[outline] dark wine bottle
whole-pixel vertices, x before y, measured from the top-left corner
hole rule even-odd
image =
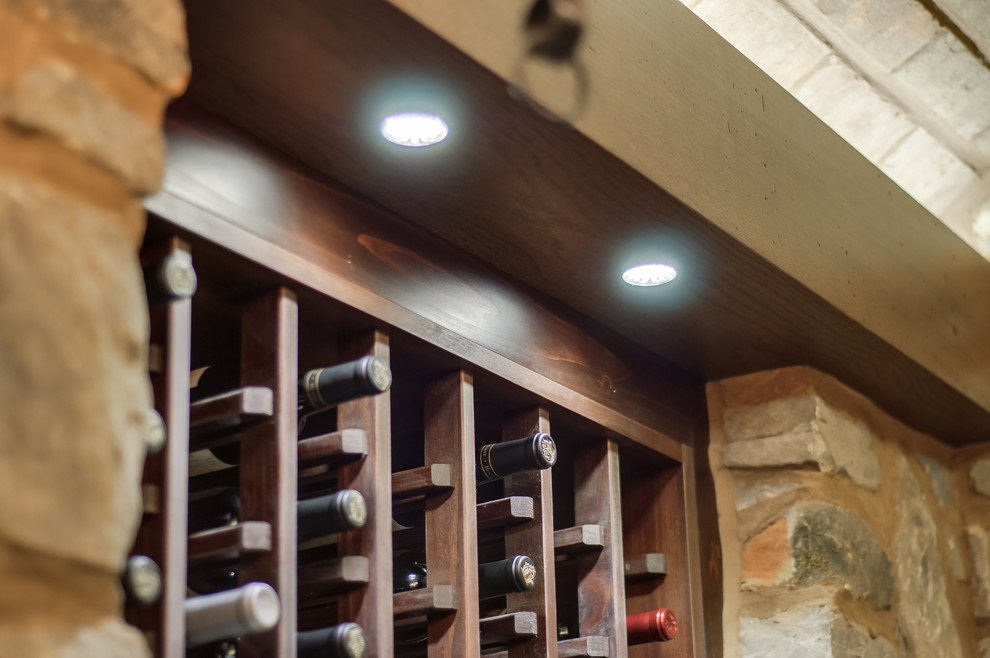
[[[336,492],[315,498],[303,500],[297,503],[297,533],[299,542],[317,537],[338,533],[363,527],[367,520],[367,507],[363,496],[357,490],[344,489]],[[217,494],[191,503],[189,511],[189,529],[190,533],[237,523],[240,515],[240,498],[238,489],[228,488]]]
[[[240,500],[239,491],[235,488],[226,488],[215,494],[190,501],[187,521],[189,534],[234,524],[238,522],[240,510]]]
[[[280,617],[280,604],[278,596],[274,589],[266,583],[255,582],[230,590],[186,599],[184,606],[186,626],[186,646],[191,647],[268,630],[276,625]]]
[[[363,527],[367,520],[367,505],[361,493],[352,489],[343,489],[335,493],[297,502],[298,523],[297,534],[300,541],[312,539],[316,537],[338,533]]]
[[[125,604],[129,607],[141,607],[149,605],[155,602],[160,598],[162,591],[162,575],[157,563],[148,556],[140,555],[133,555],[127,558],[124,571],[121,576],[121,581],[125,596]]]
[[[328,628],[299,632],[297,636],[297,658],[363,658],[366,652],[367,644],[362,628],[357,623],[345,622]]]
[[[659,608],[646,612],[627,615],[626,619],[627,633],[627,644],[631,646],[646,643],[667,641],[672,639],[677,634],[677,621],[673,612],[667,608]]]
[[[552,467],[557,459],[557,450],[553,440],[548,433],[537,432],[530,436],[500,443],[486,444],[480,448],[477,459],[476,478],[478,483],[497,480],[512,474],[528,470],[543,470]]]
[[[302,434],[306,424],[306,419],[312,415],[335,407],[342,403],[370,395],[383,393],[390,388],[392,380],[391,370],[383,359],[373,356],[366,356],[359,359],[334,366],[307,371],[297,382],[298,434]],[[237,388],[236,377],[228,377],[228,369],[222,366],[211,366],[202,375],[197,386],[190,393],[194,402]],[[238,465],[240,452],[238,442],[210,449],[212,453],[220,460],[230,465]]]
[[[167,256],[157,264],[145,269],[144,275],[149,306],[157,306],[173,300],[191,297],[195,293],[197,286],[197,276],[192,264],[191,255],[185,252],[175,252]]]
[[[528,591],[535,587],[537,579],[537,573],[535,563],[526,555],[517,555],[506,559],[479,565],[479,599],[482,600],[507,594]]]
[[[425,588],[426,584],[426,566],[425,553],[420,550],[401,550],[393,553],[393,592],[401,592]]]
[[[503,560],[480,564],[478,572],[479,577],[478,594],[480,600],[501,596],[506,594],[527,591],[535,587],[537,576],[535,564],[527,555],[517,555]],[[400,592],[424,588],[427,583],[427,568],[423,551],[398,551],[393,558],[393,592]]]
[[[373,356],[366,356],[356,360],[330,367],[309,370],[298,381],[298,411],[300,419],[315,413],[335,407],[342,403],[362,397],[382,393],[390,388],[392,380],[391,370],[383,359]]]

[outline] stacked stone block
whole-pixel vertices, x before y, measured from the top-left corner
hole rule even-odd
[[[990,457],[960,462],[960,452],[906,427],[839,382],[808,368],[799,367],[731,379],[709,385],[712,440],[709,451],[716,482],[724,560],[726,657],[778,658],[796,656],[923,658],[977,656],[989,642],[981,620],[990,616],[990,497],[983,502],[978,486],[990,493]],[[990,455],[988,445],[969,449],[973,455]]]
[[[159,188],[165,149],[161,126],[165,103],[183,90],[189,74],[183,14],[179,0],[0,0],[0,455],[0,583],[0,658],[110,658],[148,655],[142,636],[122,622],[118,576],[139,521],[144,412],[151,400],[147,371],[147,311],[137,253],[146,222],[140,199]]]

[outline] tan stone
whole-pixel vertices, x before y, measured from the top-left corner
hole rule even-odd
[[[748,617],[742,619],[740,636],[742,656],[748,658],[895,658],[897,653],[892,643],[884,637],[872,637],[864,627],[849,621],[825,606],[806,605],[778,613],[766,619]]]
[[[143,658],[152,656],[147,643],[138,630],[125,624],[122,620],[108,617],[95,624],[40,623],[36,625],[13,628],[0,626],[0,658]]]
[[[955,497],[951,476],[946,465],[933,457],[919,453],[917,458],[929,476],[933,490],[935,493],[940,506],[955,505]]]
[[[11,7],[32,11],[59,24],[73,37],[99,46],[137,69],[172,95],[178,95],[185,88],[190,68],[186,46],[185,17],[181,3],[173,0],[8,0]]]
[[[872,434],[864,423],[854,420],[844,413],[834,410],[816,396],[803,396],[773,401],[765,404],[725,410],[726,433],[731,442],[726,444],[723,455],[723,465],[732,468],[749,468],[816,464],[823,473],[837,473],[848,476],[856,483],[874,491],[879,487],[882,477],[878,461],[872,449]]]
[[[137,194],[149,194],[159,187],[164,165],[165,142],[159,127],[150,124],[137,114],[121,105],[110,93],[94,84],[66,62],[50,59],[15,79],[0,102],[0,117],[22,129],[47,133],[71,149],[77,151],[113,172]]]
[[[899,627],[906,636],[914,656],[938,656],[949,658],[963,656],[960,634],[949,603],[946,576],[941,569],[942,561],[938,546],[936,525],[918,482],[911,473],[906,459],[902,457],[897,460],[898,470],[902,475],[897,514],[898,527],[894,540],[894,550],[899,604],[897,614]]]
[[[979,618],[990,618],[990,538],[986,529],[982,527],[973,525],[967,528],[968,539],[973,566],[972,578],[973,582],[973,604],[974,614]]]
[[[0,492],[0,535],[26,547],[111,570],[119,569],[131,544],[139,516],[139,483],[143,457],[144,411],[151,401],[146,361],[148,330],[141,277],[135,253],[122,224],[113,215],[85,207],[35,183],[0,176],[0,345]]]
[[[727,439],[731,442],[777,436],[784,434],[803,433],[812,431],[812,421],[817,418],[818,397],[808,395],[780,399],[757,405],[738,407],[731,407],[725,410],[724,417]]]
[[[740,511],[758,503],[769,500],[798,489],[801,485],[797,482],[782,481],[776,478],[772,481],[766,481],[753,483],[736,481],[734,485],[735,491],[736,509]]]
[[[990,458],[983,458],[972,465],[970,472],[970,476],[973,487],[979,493],[984,496],[990,497]]]
[[[782,584],[793,576],[794,562],[791,553],[790,535],[787,520],[782,518],[771,523],[767,528],[747,542],[742,552],[743,570],[743,589],[758,586],[770,586]]]
[[[726,444],[723,456],[724,465],[731,468],[754,468],[773,466],[787,466],[819,463],[817,456],[823,454],[824,448],[818,435],[812,432],[802,432]]]

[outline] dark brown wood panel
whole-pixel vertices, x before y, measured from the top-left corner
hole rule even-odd
[[[338,549],[341,556],[365,556],[369,561],[370,581],[367,586],[357,588],[342,595],[338,602],[339,622],[356,621],[364,630],[370,656],[391,656],[393,643],[392,630],[388,621],[393,618],[392,597],[391,479],[390,465],[391,453],[389,392],[341,404],[337,411],[337,427],[362,429],[367,433],[368,455],[362,460],[342,466],[339,470],[338,487],[355,489],[363,495],[367,505],[368,516],[365,527],[340,534]],[[389,361],[389,341],[386,333],[374,331],[366,335],[352,339],[340,348],[340,358],[344,361],[371,355]]]
[[[589,331],[587,320],[525,288],[445,242],[370,203],[319,182],[308,172],[196,112],[175,111],[168,123],[170,175],[164,191],[148,202],[148,208],[173,224],[216,243],[377,318],[532,391],[552,403],[577,412],[614,431],[676,458],[679,442],[690,443],[693,396],[673,382],[684,381],[684,374],[664,364],[660,359],[613,337],[607,330]],[[252,177],[262,178],[249,195],[217,195],[215,188],[236,188]]]
[[[478,582],[475,471],[474,408],[473,378],[466,371],[457,371],[431,384],[425,394],[424,458],[427,464],[448,460],[453,464],[453,491],[427,498],[425,520],[425,546],[430,585],[451,586],[457,615],[432,616],[428,623],[428,655],[432,657],[474,656],[479,654],[479,609],[477,595]]]
[[[583,574],[578,585],[579,628],[581,637],[601,637],[606,639],[608,654],[614,658],[624,658],[626,654],[625,639],[626,635],[625,620],[626,610],[624,578],[619,451],[615,440],[602,440],[582,447],[575,459],[574,496],[575,522],[599,524],[602,529],[603,547],[592,565]]]
[[[296,506],[297,492],[297,362],[298,312],[294,294],[283,287],[247,304],[243,311],[241,329],[241,385],[265,387],[272,389],[274,404],[272,417],[245,426],[240,433],[240,516],[243,521],[260,521],[268,523],[272,532],[272,549],[241,563],[238,575],[241,584],[257,581],[269,583],[278,593],[281,604],[281,618],[273,631],[244,636],[239,643],[238,653],[246,658],[292,658],[295,654],[297,583],[296,576],[297,524]]]
[[[504,81],[386,2],[291,0],[274,5],[263,0],[201,0],[188,5],[188,18],[193,72],[188,96],[330,177],[614,329],[702,380],[804,363],[838,377],[912,425],[954,443],[968,443],[990,432],[990,413],[678,201],[578,131],[548,121],[508,95]],[[177,162],[174,141],[165,190],[223,217],[237,216],[229,208],[250,205],[271,224],[301,224],[280,200],[298,195],[255,165],[227,168],[219,159]],[[452,135],[436,148],[403,150],[386,146],[375,132],[389,96],[400,94],[404,84],[428,90],[437,104],[448,102]],[[639,247],[653,247],[678,265],[681,276],[663,290],[622,290],[616,276]],[[945,239],[935,244],[938,253],[886,251],[895,270],[958,257],[970,266],[965,275],[976,287],[984,286],[989,266],[960,244]],[[368,231],[364,245],[341,253],[365,255],[368,248],[410,264],[412,258],[394,247],[408,244]],[[466,336],[477,324],[458,310],[445,317],[417,309],[444,326],[466,325]],[[550,345],[536,372],[567,371],[570,361],[553,362],[561,352]],[[608,368],[587,379],[607,391]],[[822,267],[843,268],[843,260],[831,261],[822,252]],[[379,278],[371,287],[381,291],[392,284]],[[950,353],[969,337],[944,347]],[[986,325],[986,313],[970,326]],[[615,383],[618,399],[627,386]],[[601,400],[582,387],[580,393]]]
[[[508,594],[506,612],[532,612],[536,614],[537,624],[536,634],[533,638],[511,644],[508,649],[509,658],[555,658],[557,629],[553,529],[553,507],[551,479],[552,469],[534,471],[526,471],[505,477],[504,489],[507,496],[528,496],[534,500],[534,519],[531,523],[505,528],[505,556],[528,555],[533,561],[537,570],[538,578],[536,586],[528,592]],[[538,432],[550,432],[549,416],[545,409],[537,408],[507,420],[503,426],[502,441],[512,440]]]
[[[668,574],[664,578],[626,583],[626,613],[633,614],[663,607],[672,609],[679,623],[678,634],[659,649],[655,643],[628,647],[628,657],[643,658],[659,654],[675,658],[692,658],[706,654],[703,647],[696,647],[691,590],[692,556],[687,544],[684,508],[684,478],[682,468],[678,466],[656,473],[636,473],[623,478],[622,486],[623,550],[633,556],[662,550],[668,557]]]

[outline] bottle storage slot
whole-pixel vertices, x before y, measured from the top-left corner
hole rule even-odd
[[[648,656],[645,642],[666,642],[664,656],[693,656],[681,463],[624,438],[578,413],[549,404],[521,383],[499,378],[448,353],[436,345],[192,238],[190,245],[172,237],[145,249],[146,272],[159,272],[161,261],[175,254],[188,270],[200,250],[206,255],[195,271],[199,289],[193,296],[165,295],[151,307],[155,405],[162,421],[149,424],[149,453],[144,472],[145,513],[133,553],[156,565],[158,582],[137,556],[128,591],[127,619],[144,630],[155,658],[370,656]],[[234,275],[243,276],[243,286],[229,287]]]

